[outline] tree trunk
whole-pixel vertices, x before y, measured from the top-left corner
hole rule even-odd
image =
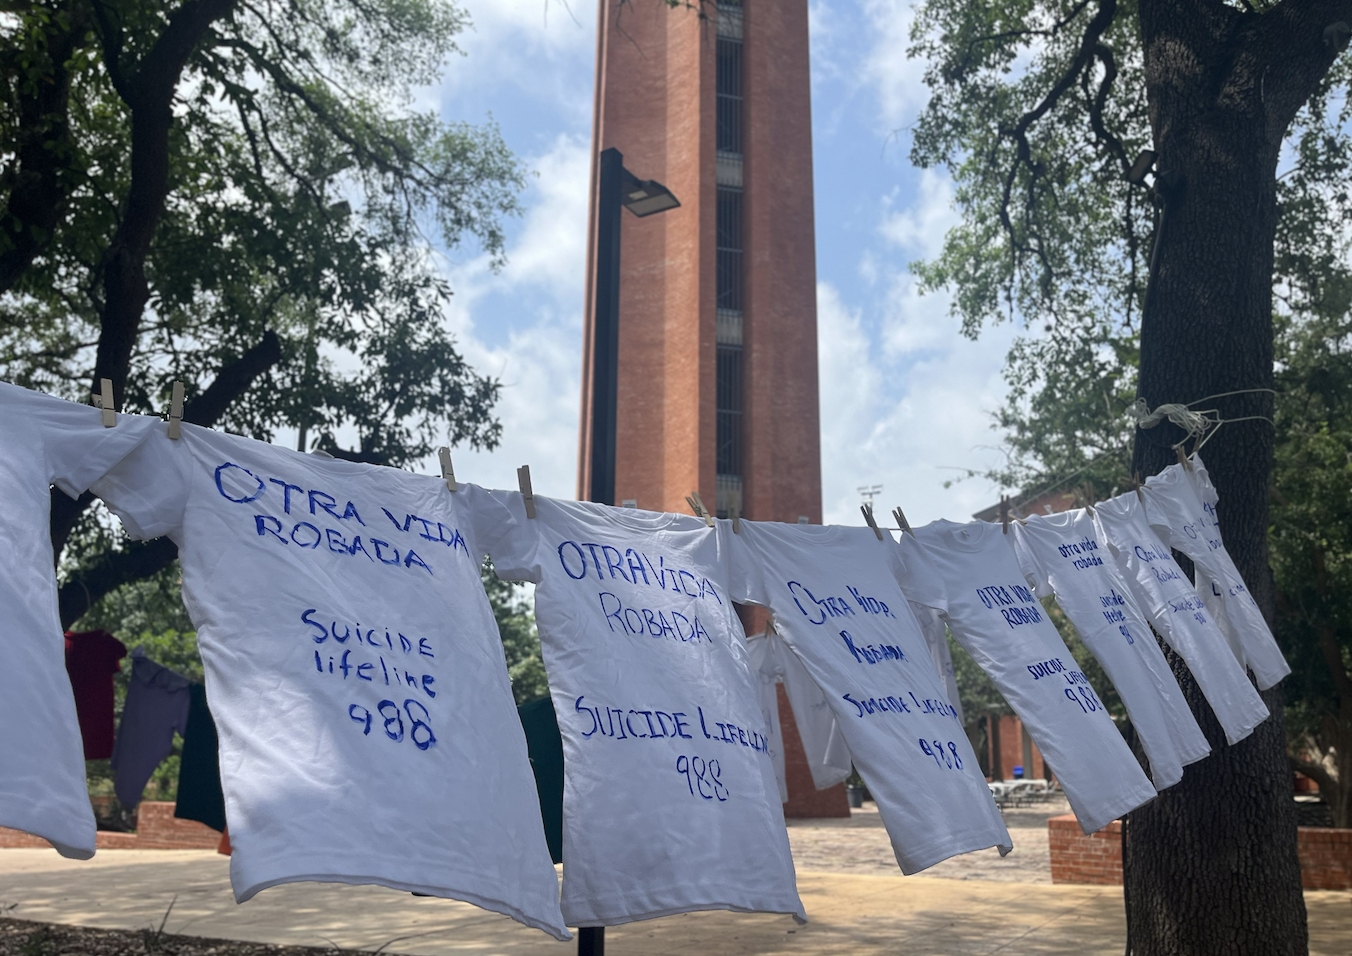
[[[1273,387],[1272,272],[1276,220],[1276,169],[1282,137],[1334,55],[1323,42],[1320,4],[1288,4],[1285,13],[1257,16],[1216,4],[1179,0],[1141,0],[1141,17],[1150,113],[1157,153],[1158,188],[1164,198],[1157,266],[1142,323],[1139,395],[1153,408],[1165,402],[1191,403],[1227,392]],[[1296,849],[1296,825],[1280,685],[1262,694],[1273,714],[1244,741],[1229,747],[1210,708],[1181,660],[1169,655],[1182,688],[1213,748],[1212,756],[1187,768],[1183,781],[1131,815],[1126,874],[1132,951],[1139,956],[1276,956],[1308,952],[1306,916]],[[1203,401],[1195,409],[1218,408],[1225,420],[1258,415],[1264,419],[1225,424],[1205,448],[1206,463],[1220,495],[1219,517],[1226,546],[1270,623],[1275,595],[1267,561],[1268,491],[1273,455],[1272,394],[1256,391]],[[1168,424],[1137,432],[1134,462],[1148,476],[1176,460],[1171,444],[1183,438],[1181,430]]]

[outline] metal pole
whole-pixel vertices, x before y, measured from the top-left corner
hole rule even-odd
[[[617,149],[610,148],[601,152],[599,160],[596,265],[593,326],[591,453],[591,476],[590,501],[615,505],[615,488],[621,216],[622,210],[623,156]]]
[[[604,956],[604,927],[581,927],[578,932],[578,956]]]

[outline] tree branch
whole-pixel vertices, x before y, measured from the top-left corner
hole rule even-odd
[[[207,427],[215,426],[230,404],[249,389],[256,379],[279,362],[282,357],[280,340],[274,331],[267,330],[260,341],[220,372],[210,386],[184,405],[184,421]]]
[[[140,320],[150,293],[144,264],[168,196],[170,165],[169,134],[173,121],[172,103],[185,63],[214,23],[231,12],[237,0],[188,0],[171,14],[163,31],[132,74],[121,83],[117,90],[131,109],[131,179],[123,217],[104,256],[102,274],[105,303],[100,315],[101,335],[96,357],[92,386],[102,377],[112,380],[116,402],[121,405]],[[106,16],[100,15],[100,29],[120,31]],[[105,36],[104,47],[120,56],[120,38],[115,45]],[[109,63],[109,69],[120,69],[117,63]]]
[[[123,550],[107,552],[92,566],[74,575],[59,589],[58,602],[62,629],[68,629],[102,597],[120,586],[149,577],[170,564],[177,556],[177,546],[170,538],[162,537],[148,541],[129,541]]]
[[[1014,141],[1016,152],[1015,160],[1005,178],[998,216],[1009,237],[1014,251],[1028,248],[1019,242],[1009,212],[1013,187],[1019,168],[1024,167],[1030,171],[1029,195],[1031,200],[1033,187],[1041,173],[1041,165],[1033,162],[1027,135],[1029,129],[1058,103],[1063,95],[1071,88],[1095,56],[1102,36],[1113,22],[1117,12],[1116,0],[1099,0],[1098,10],[1087,25],[1076,56],[1052,88],[1034,108],[1024,113],[1013,126],[1001,126],[1000,136]]]
[[[1104,75],[1090,105],[1089,116],[1091,127],[1097,139],[1105,144],[1109,150],[1118,160],[1124,175],[1129,171],[1131,162],[1120,139],[1108,129],[1103,119],[1103,114],[1109,94],[1118,74],[1115,56],[1113,50],[1103,43],[1096,43],[1091,53],[1104,65]]]
[[[71,80],[69,61],[83,42],[89,26],[83,6],[76,6],[64,28],[47,34],[48,73],[32,82],[18,84],[19,141],[13,159],[0,182],[0,187],[9,186],[0,221],[0,295],[12,289],[38,255],[49,246],[59,224],[67,192],[61,177],[70,148],[69,99]]]
[[[966,74],[976,48],[987,43],[997,43],[1004,40],[1032,37],[1052,38],[1058,36],[1062,30],[1077,18],[1089,4],[1090,0],[1079,0],[1065,17],[1053,24],[1050,28],[1042,29],[1029,28],[1012,30],[977,37],[969,41],[958,69],[945,72],[945,79],[952,82]]]
[[[1287,756],[1292,769],[1301,773],[1315,781],[1319,786],[1321,793],[1330,793],[1336,790],[1339,782],[1321,765],[1293,756]]]
[[[1318,87],[1337,58],[1346,48],[1346,39],[1332,44],[1324,30],[1337,22],[1352,23],[1352,0],[1284,0],[1265,14],[1254,18],[1253,50],[1264,64],[1260,93],[1268,114],[1270,135],[1276,134],[1280,142],[1293,118]]]
[[[190,401],[185,403],[183,420],[209,428],[217,423],[231,403],[249,389],[256,379],[278,362],[282,358],[280,342],[275,332],[266,331],[261,341],[219,372],[210,386]],[[78,518],[95,499],[88,491],[75,500],[54,488],[51,493],[51,510],[50,523],[54,557],[59,557]],[[60,590],[63,595],[71,588],[79,590],[82,596],[88,591],[93,603],[118,584],[116,582],[98,591],[100,581],[116,579],[116,575],[105,574],[102,578],[95,573],[103,565],[120,561],[127,552],[107,552],[94,568],[76,573]],[[67,607],[63,596],[61,607]]]

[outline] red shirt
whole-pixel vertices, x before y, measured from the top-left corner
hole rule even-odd
[[[114,697],[113,674],[121,670],[118,662],[127,654],[125,646],[109,633],[101,630],[88,632],[67,632],[65,636],[66,665],[74,694],[79,725],[83,739],[85,759],[111,758],[114,744]]]

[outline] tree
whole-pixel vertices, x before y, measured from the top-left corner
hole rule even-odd
[[[515,213],[524,175],[494,126],[446,122],[409,106],[417,89],[436,80],[467,17],[445,0],[9,0],[0,4],[0,374],[12,381],[86,400],[101,378],[111,379],[119,408],[162,414],[174,378],[186,385],[185,420],[269,439],[281,428],[297,429],[303,450],[319,446],[340,457],[403,467],[445,440],[492,448],[501,429],[490,413],[499,385],[468,368],[441,321],[449,294],[427,236],[434,229],[447,249],[473,238],[500,264],[503,250],[502,218]],[[102,531],[88,495],[77,503],[53,493],[52,537],[65,579],[60,600],[63,623],[73,622],[106,592],[166,568],[176,555],[171,541],[123,544]],[[356,431],[357,448],[340,448],[337,434]]]
[[[1288,680],[1288,727],[1294,765],[1317,782],[1336,827],[1352,827],[1352,425],[1352,330],[1346,310],[1341,315],[1300,323],[1289,321],[1279,339],[1281,363],[1272,531],[1273,564],[1278,606],[1278,633],[1294,672]]]
[[[1273,369],[1274,251],[1279,234],[1279,163],[1284,145],[1296,146],[1297,168],[1310,165],[1305,155],[1345,151],[1336,104],[1346,85],[1346,65],[1337,61],[1351,33],[1352,1],[1290,0],[1271,4],[1214,0],[1029,0],[1001,4],[928,0],[918,16],[913,53],[927,57],[931,99],[916,128],[913,158],[921,165],[945,164],[953,171],[962,223],[950,233],[940,256],[918,269],[927,287],[950,287],[969,335],[993,320],[1019,319],[1038,325],[1038,340],[1025,342],[1012,375],[1031,399],[1016,419],[1043,400],[1063,415],[1057,440],[1030,446],[1066,477],[1088,448],[1108,458],[1116,447],[1113,400],[1131,389],[1150,406],[1204,400],[1230,422],[1207,445],[1206,461],[1221,495],[1220,517],[1227,546],[1270,620],[1275,599],[1267,559],[1268,493],[1273,454]],[[1132,815],[1128,873],[1129,933],[1138,954],[1303,953],[1307,947],[1279,687],[1263,694],[1274,716],[1242,743],[1228,748],[1184,664],[1173,657],[1175,672],[1215,751],[1178,784]],[[1165,426],[1135,432],[1130,469],[1147,475],[1172,462],[1182,431]],[[1316,229],[1333,229],[1337,210],[1324,210]],[[1137,373],[1127,360],[1140,349]]]
[[[523,586],[501,580],[496,574],[490,561],[485,561],[481,576],[493,610],[501,638],[515,701],[519,704],[548,695],[549,688],[542,657],[542,651],[532,605],[522,596]]]

